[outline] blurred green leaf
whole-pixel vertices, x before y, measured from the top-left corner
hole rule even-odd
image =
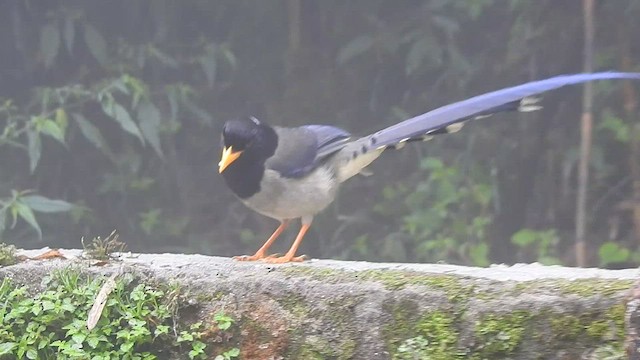
[[[11,212],[12,222],[10,228],[12,228],[12,229],[16,226],[18,218],[18,211],[16,207],[14,206],[15,202],[11,204],[11,205],[9,208]]]
[[[40,39],[40,49],[43,57],[44,63],[46,68],[50,68],[53,64],[58,54],[59,49],[60,45],[60,33],[58,27],[51,23],[47,23],[42,29]]]
[[[343,65],[347,62],[360,55],[366,52],[373,46],[374,42],[374,38],[369,35],[362,35],[355,38],[345,45],[339,52],[337,56],[337,62],[339,65]]]
[[[533,252],[535,257],[534,260],[546,264],[553,264],[558,263],[558,259],[551,255],[555,253],[555,248],[559,241],[559,237],[555,229],[539,230],[535,230],[524,228],[512,235],[511,242],[521,248],[520,251]]]
[[[138,106],[139,102],[148,92],[148,91],[144,83],[139,79],[129,75],[123,75],[121,82],[124,86],[126,95],[130,93],[129,89],[131,90],[133,98],[132,101],[132,108],[136,108]]]
[[[471,245],[469,251],[469,255],[472,261],[473,265],[478,266],[488,266],[490,263],[488,256],[489,256],[489,246],[485,243],[475,244]]]
[[[121,105],[112,101],[103,103],[103,108],[104,112],[119,123],[122,129],[137,137],[144,145],[144,139],[141,133],[139,128],[136,124],[132,119],[128,111]]]
[[[128,77],[129,76],[125,75],[124,76],[117,78],[110,82],[106,89],[107,91],[114,90],[116,90],[112,92],[115,93],[119,92],[125,95],[129,95],[130,93],[127,82]]]
[[[73,113],[72,116],[78,125],[83,136],[97,148],[104,152],[110,152],[107,144],[99,129],[89,122],[82,114],[78,113]]]
[[[238,357],[240,354],[240,349],[238,348],[233,348],[228,351],[224,353],[229,357]]]
[[[631,131],[630,126],[626,123],[621,118],[617,117],[610,111],[603,111],[603,118],[597,126],[598,130],[606,130],[611,132],[614,136],[617,141],[624,143],[628,143],[630,139],[630,135]]]
[[[537,260],[540,264],[549,266],[552,265],[562,265],[562,263],[559,258],[551,256],[542,256],[537,259]]]
[[[616,263],[622,263],[628,260],[631,254],[629,250],[625,248],[614,242],[606,242],[600,246],[598,253],[601,266],[605,266]]]
[[[215,83],[217,71],[217,54],[214,47],[210,47],[204,56],[200,57],[199,61],[207,80],[209,87],[212,87]]]
[[[523,247],[533,244],[537,240],[537,236],[536,232],[530,229],[523,229],[512,235],[511,242],[516,245]]]
[[[41,119],[38,124],[40,132],[53,138],[62,144],[65,145],[64,133],[60,126],[54,121],[49,119]]]
[[[144,234],[150,235],[153,231],[160,223],[160,217],[162,213],[162,209],[152,209],[146,212],[140,213],[140,225],[141,229],[146,233]]]
[[[156,182],[154,178],[148,177],[141,177],[132,180],[129,185],[132,189],[145,191],[150,189],[155,183]]]
[[[29,195],[20,197],[20,201],[32,209],[32,211],[49,213],[66,212],[74,209],[72,204],[62,200],[58,200],[50,199],[46,197],[38,195]]]
[[[163,158],[163,153],[160,140],[159,133],[161,122],[161,116],[159,111],[154,104],[148,101],[142,101],[138,107],[138,117],[141,131],[145,138],[151,145],[160,158]]]
[[[179,107],[180,94],[179,90],[175,87],[168,87],[166,90],[166,94],[169,105],[170,111],[170,117],[171,121],[176,121],[178,113]]]
[[[63,134],[65,134],[68,127],[68,117],[66,112],[64,108],[57,108],[55,112],[55,121],[56,123],[60,128]]]
[[[173,57],[167,54],[160,49],[152,45],[149,45],[148,48],[149,54],[155,58],[161,63],[166,66],[172,68],[178,68],[179,64]]]
[[[84,24],[84,37],[85,43],[92,55],[98,62],[102,67],[106,67],[108,64],[107,45],[105,40],[103,36],[92,26],[88,24]]]
[[[33,129],[29,129],[27,132],[28,146],[28,152],[30,164],[30,171],[32,174],[35,170],[39,162],[41,154],[41,143],[40,134],[37,130]]]
[[[472,187],[472,193],[474,200],[482,206],[490,206],[493,196],[493,189],[490,184],[484,184],[480,183],[476,184]]]
[[[237,65],[237,61],[236,57],[226,44],[222,44],[222,45],[218,47],[218,51],[222,53],[222,55],[226,61],[227,64],[234,70],[236,69]]]
[[[429,170],[433,171],[441,169],[445,166],[444,165],[441,159],[433,157],[429,157],[422,159],[420,163],[420,168],[424,170]]]
[[[30,226],[36,230],[40,239],[42,238],[42,232],[40,227],[31,208],[27,205],[20,201],[17,201],[12,205],[16,212],[18,216],[27,222]]]

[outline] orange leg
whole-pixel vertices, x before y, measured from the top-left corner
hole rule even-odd
[[[254,255],[250,256],[246,255],[233,257],[234,260],[241,261],[254,261],[262,259],[266,257],[266,252],[272,244],[287,227],[291,220],[283,220],[279,226],[269,238],[263,245]]]
[[[301,262],[305,260],[306,256],[302,255],[302,256],[295,257],[295,254],[305,235],[307,231],[310,227],[310,224],[302,224],[301,228],[294,242],[288,252],[284,256],[280,257],[269,257],[264,259],[265,262],[270,263],[278,263],[297,262]]]

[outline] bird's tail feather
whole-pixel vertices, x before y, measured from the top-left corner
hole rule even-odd
[[[541,99],[538,97],[525,97],[525,98],[508,103],[482,112],[446,126],[433,130],[427,134],[422,135],[422,134],[397,143],[388,145],[386,149],[401,149],[406,143],[420,141],[430,141],[435,135],[450,134],[460,131],[464,125],[466,121],[483,119],[502,112],[530,112],[542,109],[542,105],[538,105]]]
[[[640,80],[640,73],[601,72],[603,73],[588,73],[558,76],[544,80],[536,81],[479,95],[466,100],[447,105],[383,129],[369,136],[372,142],[378,148],[400,145],[410,140],[417,141],[438,134],[449,133],[458,131],[464,122],[471,119],[484,117],[498,112],[511,111],[533,111],[540,108],[536,96],[544,92],[575,84],[598,80],[621,79]]]
[[[339,181],[343,181],[359,173],[382,153],[387,148],[399,149],[409,142],[430,140],[435,135],[455,132],[460,130],[465,121],[486,117],[499,112],[512,111],[526,112],[540,109],[539,100],[536,95],[565,86],[597,80],[620,79],[640,80],[640,73],[601,72],[603,73],[588,73],[558,76],[543,80],[531,82],[473,97],[469,99],[444,106],[401,122],[381,130],[375,133],[346,144],[333,159]]]

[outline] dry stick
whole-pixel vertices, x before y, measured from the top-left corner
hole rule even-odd
[[[587,192],[589,181],[589,167],[591,152],[593,119],[592,115],[593,93],[593,88],[591,83],[584,84],[583,99],[583,111],[581,119],[581,132],[580,155],[578,178],[578,190],[576,208],[575,249],[576,259],[576,265],[580,267],[586,266],[586,249],[585,238],[586,230]],[[583,0],[584,40],[584,64],[583,71],[586,73],[592,72],[593,66],[594,15],[594,0]]]
[[[88,314],[87,323],[87,327],[90,332],[97,324],[101,316],[103,310],[107,302],[109,294],[117,287],[116,278],[123,273],[123,267],[121,266],[118,270],[111,275],[104,283],[94,301],[94,303]]]

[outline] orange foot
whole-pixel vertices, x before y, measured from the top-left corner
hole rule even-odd
[[[305,255],[297,256],[298,257],[284,255],[286,256],[284,256],[279,257],[275,256],[264,257],[264,262],[274,264],[278,264],[292,262],[302,262],[308,259],[309,258]]]
[[[256,261],[267,258],[265,257],[267,256],[263,253],[257,253],[251,256],[247,255],[235,256],[234,255],[233,260],[240,261]]]

